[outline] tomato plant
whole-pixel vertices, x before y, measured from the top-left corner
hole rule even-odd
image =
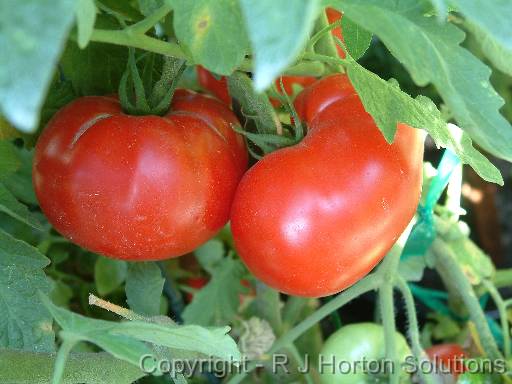
[[[465,371],[464,366],[463,360],[467,355],[460,345],[456,344],[438,344],[426,349],[426,352],[430,359],[434,361],[436,364],[441,365],[447,369],[456,377]]]
[[[238,124],[235,116],[220,102],[190,92],[182,91],[177,94],[169,113],[165,117],[147,116],[130,116],[123,114],[116,98],[100,97],[81,98],[62,108],[52,119],[38,140],[35,154],[33,175],[35,191],[43,211],[57,230],[72,241],[98,253],[119,259],[150,260],[179,256],[193,250],[210,238],[226,223],[234,191],[247,162],[244,141],[230,127]]]
[[[0,179],[0,383],[237,384],[262,383],[435,383],[444,382],[509,384],[512,367],[511,315],[510,166],[512,159],[512,53],[510,19],[512,1],[431,0],[227,1],[203,0],[30,0],[0,2]],[[464,370],[448,361],[464,345]],[[407,357],[406,371],[385,369]]]
[[[405,125],[399,125],[393,145],[388,145],[370,116],[365,111],[357,95],[343,99],[338,89],[332,86],[331,93],[316,93],[315,88],[319,86],[322,92],[324,83],[320,81],[304,91],[310,94],[317,104],[324,106],[333,98],[341,98],[317,113],[310,125],[308,135],[298,145],[273,152],[260,161],[245,174],[238,188],[232,207],[231,224],[237,251],[252,273],[275,289],[289,294],[307,296],[326,296],[343,290],[364,276],[382,259],[412,218],[419,200],[422,173],[423,139],[421,132]],[[336,84],[326,77],[327,84]]]

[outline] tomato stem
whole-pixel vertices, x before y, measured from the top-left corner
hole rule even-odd
[[[508,324],[507,310],[507,306],[505,302],[497,289],[494,285],[490,280],[484,279],[482,283],[489,293],[495,303],[499,313],[503,336],[504,353],[506,358],[510,357],[511,352],[510,337],[510,332]]]
[[[147,320],[145,317],[138,314],[128,309],[109,302],[98,297],[92,294],[89,294],[89,305],[93,305],[114,313],[128,320],[138,320],[142,321]]]

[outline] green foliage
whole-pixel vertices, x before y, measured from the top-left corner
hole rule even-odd
[[[195,294],[192,303],[188,305],[182,315],[186,324],[211,325],[215,325],[224,324],[230,321],[236,313],[239,305],[239,294],[246,292],[240,282],[244,269],[240,261],[227,257],[222,260],[212,271],[212,276],[208,284]]]
[[[0,49],[3,57],[0,70],[0,111],[15,127],[25,132],[33,132],[37,126],[39,118],[39,112],[52,77],[58,57],[72,23],[76,4],[76,0],[31,0],[21,1],[9,0],[0,2]]]
[[[498,111],[504,102],[489,84],[490,69],[477,59],[469,52],[460,46],[465,34],[453,24],[445,23],[441,24],[434,18],[424,17],[425,8],[424,3],[411,0],[396,2],[392,0],[366,0],[362,1],[346,0],[333,3],[349,17],[369,31],[374,33],[383,41],[394,56],[406,67],[416,84],[424,86],[429,83],[433,83],[461,126],[478,144],[491,153],[505,159],[512,160],[512,130],[510,125]]]
[[[186,0],[170,0],[175,10],[174,27],[177,39],[184,44],[186,50],[194,62],[200,63],[209,70],[222,75],[229,75],[241,64],[248,50],[248,43],[245,33],[238,2],[227,0],[219,0],[215,1],[201,0],[192,1]]]
[[[160,268],[155,263],[149,262],[139,262],[137,263],[130,263],[128,267],[128,272],[126,278],[126,291],[127,301],[131,309],[135,312],[149,316],[154,316],[160,314],[160,300],[164,283]]]
[[[355,23],[348,17],[344,16],[342,19],[342,32],[345,44],[348,51],[355,61],[362,57],[369,47],[372,39],[372,34],[364,29],[360,25]]]
[[[96,14],[97,10],[93,0],[79,0],[75,12],[77,21],[78,39],[78,46],[82,49],[86,47],[89,42],[90,38],[92,34],[96,18]]]
[[[450,132],[446,123],[432,101],[425,97],[420,97],[413,99],[391,82],[387,82],[365,69],[354,61],[348,61],[348,74],[362,101],[366,110],[370,113],[388,141],[393,139],[396,129],[397,122],[405,123],[413,127],[425,129],[432,137],[437,145],[450,149],[457,154],[463,163],[468,164],[484,179],[503,184],[503,180],[500,173],[496,167],[472,146],[471,138],[463,132],[454,132]]]
[[[319,9],[319,0],[289,2],[270,0],[260,0],[256,2],[249,0],[240,0],[242,12],[254,55],[254,86],[257,91],[261,91],[269,87],[282,71],[293,62],[304,47],[307,36],[311,31]]]
[[[51,282],[43,272],[43,268],[49,264],[50,260],[23,241],[17,239],[0,229],[0,311],[2,315],[0,319],[0,347],[30,351],[46,352],[54,350],[54,336],[51,324],[51,318],[39,299],[38,292],[49,294],[53,287]]]
[[[97,290],[100,295],[107,295],[117,289],[126,279],[128,270],[128,266],[125,261],[112,259],[105,257],[98,257],[98,258],[95,264],[94,276]]]

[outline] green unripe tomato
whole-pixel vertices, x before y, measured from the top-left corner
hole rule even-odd
[[[386,357],[384,334],[383,326],[372,323],[359,323],[344,326],[328,338],[323,347],[319,357],[319,366],[322,384],[353,384],[376,383],[388,383],[390,378],[383,374],[374,374],[375,372],[364,372],[363,361],[383,361]],[[398,359],[402,364],[406,358],[412,354],[404,336],[397,332],[395,338]],[[401,373],[400,383],[410,383],[410,376],[405,371]],[[335,365],[335,373],[330,365],[333,361]],[[373,370],[377,370],[374,365],[366,365]],[[343,361],[343,365],[340,370],[339,363]],[[381,365],[388,368],[390,363]],[[350,372],[347,372],[349,363],[351,367]],[[358,363],[357,370],[352,369]]]

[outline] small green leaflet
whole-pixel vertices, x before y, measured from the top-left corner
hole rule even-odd
[[[1,181],[0,184],[0,212],[3,212],[19,221],[24,223],[36,229],[41,230],[43,229],[41,224],[34,214],[31,213],[26,206],[19,202],[5,186]]]
[[[46,352],[54,350],[54,338],[51,317],[42,304],[38,296],[38,291],[49,294],[53,288],[51,283],[42,270],[51,262],[33,247],[22,241],[17,239],[0,229],[0,314],[0,347],[23,350]]]
[[[21,164],[21,160],[19,156],[16,148],[10,141],[4,140],[0,140],[0,179],[17,171]]]
[[[357,60],[363,56],[366,51],[369,47],[372,39],[372,34],[352,21],[349,17],[343,16],[342,19],[342,31],[344,42],[348,51],[353,58]]]
[[[96,7],[93,0],[78,0],[77,8],[75,12],[77,23],[78,37],[77,41],[80,48],[85,48],[89,41],[93,31],[96,18]]]
[[[506,160],[512,160],[512,129],[510,123],[498,112],[504,102],[488,82],[491,70],[460,45],[464,38],[464,33],[452,23],[439,23],[435,17],[424,17],[426,2],[414,0],[404,0],[399,2],[392,0],[334,0],[329,2],[334,4],[353,20],[367,30],[376,34],[384,43],[395,57],[406,67],[416,84],[421,86],[430,83],[434,84],[462,128],[469,133],[475,142],[491,153]]]
[[[126,261],[113,259],[105,257],[99,256],[95,263],[94,274],[94,279],[98,293],[103,296],[112,292],[120,286],[125,280],[127,276],[128,266]]]
[[[208,284],[195,294],[193,300],[185,309],[182,315],[186,324],[195,324],[207,326],[224,324],[231,321],[237,310],[239,305],[239,294],[244,293],[245,289],[240,282],[244,269],[240,261],[227,257],[220,263],[216,267]]]
[[[158,266],[155,262],[138,262],[136,263],[129,263],[128,268],[128,273],[126,277],[126,282],[125,289],[128,303],[131,309],[136,312],[148,316],[155,316],[160,314],[160,305],[162,292],[164,284],[164,279]]]
[[[319,10],[319,0],[304,1],[248,0],[240,0],[242,12],[254,55],[254,77],[255,89],[260,92],[269,87],[282,71],[295,60],[305,45]]]
[[[217,0],[213,1],[207,0],[169,0],[174,10],[174,27],[177,38],[183,46],[184,50],[189,54],[194,62],[202,65],[211,71],[221,75],[229,75],[241,64],[248,50],[248,40],[242,22],[242,18],[238,2],[230,0]]]
[[[36,129],[39,118],[39,112],[54,72],[57,61],[68,32],[73,23],[76,0],[2,0],[0,4],[0,50],[2,57],[0,68],[0,112],[16,127],[25,132],[32,132]]]
[[[470,165],[485,180],[503,184],[503,180],[499,171],[494,165],[472,146],[472,142],[468,135],[459,130],[459,137],[455,136],[441,117],[440,113],[431,100],[425,97],[412,98],[395,85],[382,79],[364,68],[354,61],[349,59],[347,70],[351,81],[360,96],[366,110],[370,113],[388,141],[393,139],[396,129],[397,122],[401,122],[416,128],[425,129],[432,137],[438,146],[449,148],[459,157],[462,163]]]

